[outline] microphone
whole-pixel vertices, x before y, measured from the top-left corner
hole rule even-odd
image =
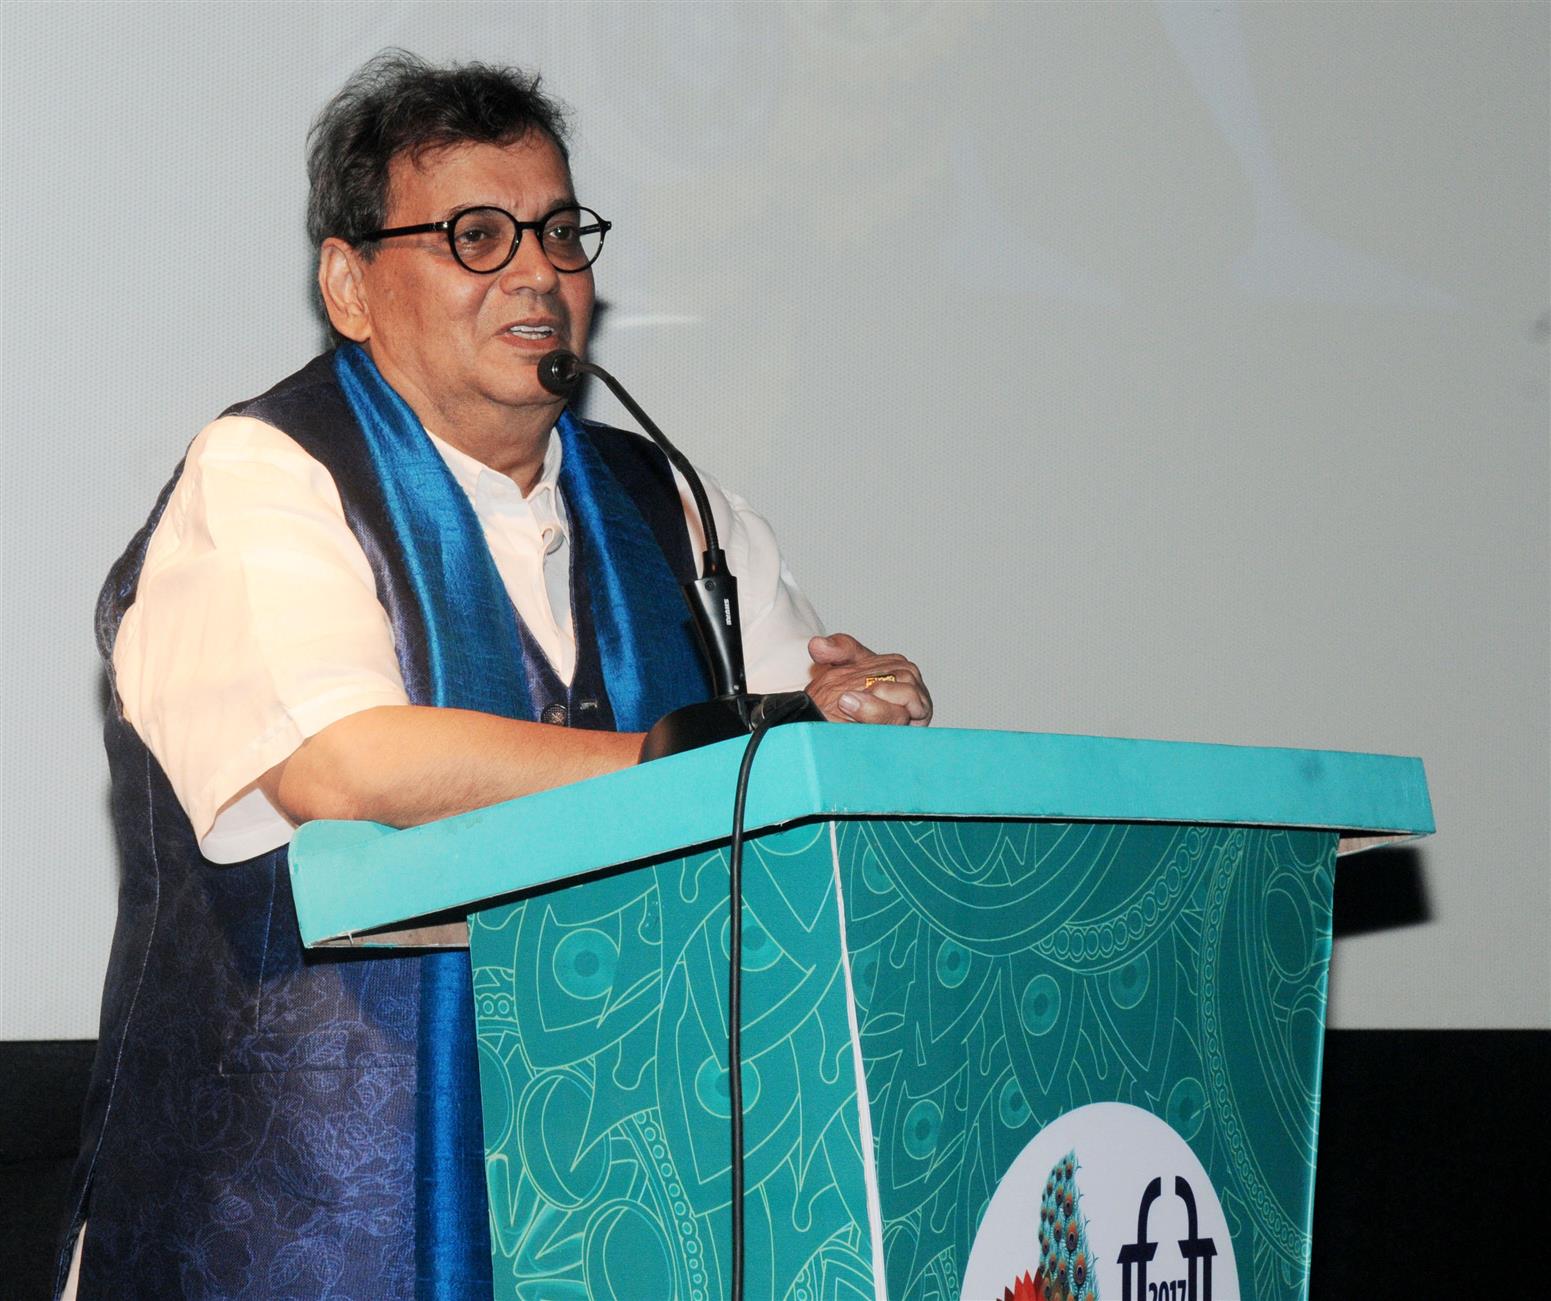
[[[709,662],[715,695],[711,700],[677,709],[658,721],[646,736],[641,755],[643,762],[749,733],[759,726],[791,721],[823,721],[823,715],[803,691],[756,696],[747,693],[736,578],[728,569],[707,495],[697,471],[613,376],[599,366],[562,349],[545,354],[537,364],[538,377],[545,390],[569,400],[585,375],[594,375],[606,385],[686,480],[696,506],[705,542],[700,578],[682,587]]]

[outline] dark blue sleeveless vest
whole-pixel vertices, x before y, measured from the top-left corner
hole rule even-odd
[[[303,952],[298,938],[284,848],[229,867],[207,862],[162,770],[122,716],[115,699],[105,726],[121,865],[119,911],[105,985],[99,1039],[67,1217],[66,1244],[89,1219],[79,1296],[86,1298],[275,1297],[410,1298],[415,1294],[416,1042],[422,957]],[[407,582],[399,546],[351,412],[325,355],[260,397],[230,409],[280,427],[330,471],[394,630],[400,667],[412,702],[428,699],[424,624]],[[577,664],[570,688],[561,683],[519,619],[529,698],[542,720],[604,730],[615,726],[594,632],[579,533],[573,529],[572,572]],[[584,429],[682,582],[694,577],[693,557],[676,486],[665,457],[643,438],[587,422]],[[147,545],[182,469],[180,464],[142,528],[109,575],[98,605],[98,644],[108,667],[117,626],[133,600]],[[70,1259],[66,1245],[56,1288]]]

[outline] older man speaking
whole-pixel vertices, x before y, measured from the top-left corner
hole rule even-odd
[[[684,484],[647,440],[575,418],[537,379],[537,360],[557,347],[583,352],[594,308],[594,266],[611,226],[574,193],[560,113],[531,77],[481,64],[441,68],[395,53],[370,62],[323,111],[311,134],[309,227],[318,250],[318,285],[339,345],[260,397],[234,406],[203,431],[108,581],[99,608],[99,638],[116,688],[106,731],[125,876],[60,1279],[89,1296],[488,1296],[489,1267],[466,953],[324,958],[300,950],[288,887],[285,847],[297,822],[326,816],[411,825],[616,769],[638,760],[644,730],[666,712],[706,696],[706,667],[685,621],[678,585],[693,577],[700,530]],[[752,690],[806,689],[831,720],[926,724],[932,703],[911,662],[820,631],[761,517],[711,484],[712,509],[739,587]]]

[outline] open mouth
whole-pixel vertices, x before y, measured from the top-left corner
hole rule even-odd
[[[536,340],[552,339],[556,334],[555,329],[550,326],[517,324],[508,328],[507,333],[520,338]]]

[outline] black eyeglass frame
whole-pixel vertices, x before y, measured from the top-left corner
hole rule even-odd
[[[483,275],[495,274],[505,269],[515,257],[525,231],[532,230],[539,239],[540,248],[545,249],[542,237],[544,229],[558,213],[578,213],[579,223],[578,237],[596,232],[599,236],[598,248],[588,260],[578,267],[562,267],[549,260],[557,273],[570,274],[586,270],[598,259],[612,224],[590,208],[570,203],[559,205],[537,221],[523,222],[506,210],[492,205],[476,205],[459,210],[446,220],[384,229],[356,237],[350,242],[357,246],[385,239],[424,233],[445,232],[450,252],[461,267],[472,274]],[[498,213],[513,224],[514,232],[511,244],[505,257],[495,266],[485,269],[469,267],[459,253],[454,237],[454,228],[459,221],[474,211]],[[594,219],[590,225],[585,222],[585,216]]]

